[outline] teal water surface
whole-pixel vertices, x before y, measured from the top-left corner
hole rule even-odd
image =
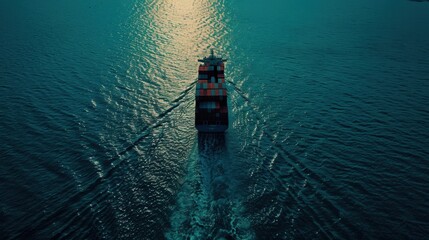
[[[426,239],[429,234],[429,149],[429,3],[403,0],[319,1],[277,0],[271,1],[143,0],[109,1],[57,1],[2,0],[0,7],[0,239]],[[228,59],[225,72],[229,93],[230,127],[224,135],[198,134],[194,127],[194,93],[198,59],[208,54],[211,48]]]

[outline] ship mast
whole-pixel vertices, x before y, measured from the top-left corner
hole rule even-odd
[[[221,57],[216,57],[214,54],[214,49],[211,49],[210,51],[210,55],[209,57],[205,57],[202,59],[198,59],[198,62],[207,63],[209,63],[213,65],[216,65],[222,62],[226,62],[228,60]]]

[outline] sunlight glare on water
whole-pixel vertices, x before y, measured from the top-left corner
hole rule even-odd
[[[123,1],[0,0],[0,234],[3,239],[424,239],[429,235],[427,219],[428,200],[429,98],[429,4],[425,1],[362,0],[350,2],[338,0],[290,1],[129,0]],[[224,69],[228,92],[229,127],[225,135],[198,134],[194,127],[195,87],[198,71],[198,59],[208,55],[211,49],[228,60]]]

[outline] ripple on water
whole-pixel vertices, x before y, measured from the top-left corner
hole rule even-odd
[[[3,3],[0,45],[0,136],[1,142],[0,193],[0,233],[4,238],[175,239],[201,238],[272,239],[328,238],[332,239],[377,238],[405,238],[424,239],[428,234],[426,222],[428,170],[427,165],[428,149],[428,63],[427,5],[400,1],[386,5],[367,0],[351,3],[335,1],[330,4],[315,1],[310,4],[291,1],[269,3],[152,0],[143,2],[121,3],[90,2],[68,3],[50,1],[40,4]],[[199,58],[207,54],[211,47],[228,59],[227,68],[230,114],[230,127],[225,136],[199,136],[193,127],[195,83]]]

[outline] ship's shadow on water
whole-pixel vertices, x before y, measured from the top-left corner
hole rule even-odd
[[[195,148],[189,160],[188,172],[181,189],[177,195],[176,203],[172,210],[170,221],[170,228],[166,234],[166,239],[242,239],[245,235],[249,240],[249,224],[245,221],[241,215],[243,206],[240,200],[237,196],[235,187],[237,180],[229,167],[231,162],[228,152],[225,133],[199,133]]]

